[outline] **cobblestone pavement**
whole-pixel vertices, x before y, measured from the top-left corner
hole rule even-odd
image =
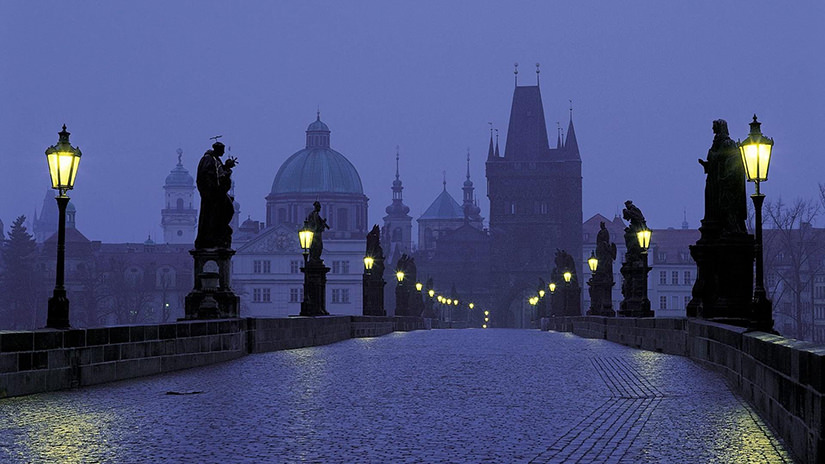
[[[772,463],[793,462],[781,444],[747,404],[731,393],[719,376],[684,358],[632,349],[601,340],[590,340],[563,333],[500,329],[496,330],[435,330],[393,334],[378,338],[349,340],[333,345],[253,355],[232,362],[165,375],[74,390],[0,400],[0,462],[111,463],[299,463],[527,463]],[[175,392],[198,394],[168,395]]]

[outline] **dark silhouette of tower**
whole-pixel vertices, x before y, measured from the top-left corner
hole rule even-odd
[[[565,140],[560,135],[556,148],[550,148],[539,86],[515,86],[504,154],[499,155],[497,138],[494,146],[492,134],[486,167],[490,208],[491,262],[496,263],[491,270],[491,282],[495,290],[498,309],[511,308],[498,316],[497,326],[519,324],[523,292],[534,291],[538,278],[549,279],[556,249],[562,249],[576,258],[582,255],[582,192],[581,161],[570,109],[570,120]]]

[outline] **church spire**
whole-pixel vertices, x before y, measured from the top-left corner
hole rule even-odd
[[[487,122],[490,126],[490,139],[488,153],[488,160],[490,160],[494,159],[495,154],[494,150],[493,139],[493,123],[491,122]]]
[[[572,104],[572,100],[568,100],[570,101],[570,118],[568,127],[567,131],[567,135],[564,146],[565,150],[569,153],[579,157],[579,149],[575,133],[572,117],[573,109]]]
[[[402,194],[403,188],[400,178],[399,159],[400,161],[400,147],[396,145],[396,169],[395,180],[392,185],[393,197],[394,204],[396,201],[403,202]]]
[[[495,153],[495,157],[498,158],[500,157],[499,144],[499,133],[498,129],[495,129],[496,136]]]

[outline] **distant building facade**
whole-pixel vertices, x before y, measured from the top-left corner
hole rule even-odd
[[[317,199],[322,205],[321,216],[326,218],[330,228],[323,236],[324,242],[323,261],[331,270],[327,277],[327,311],[332,314],[355,315],[362,313],[362,287],[363,259],[366,243],[368,212],[368,198],[364,195],[360,176],[355,168],[345,156],[331,148],[329,127],[318,118],[308,126],[306,133],[306,145],[283,162],[275,176],[270,192],[266,197],[266,219],[264,228],[258,234],[252,233],[258,224],[249,219],[240,226],[243,242],[236,245],[237,252],[233,259],[232,286],[241,299],[241,314],[245,316],[282,317],[299,314],[303,293],[302,253],[299,247],[298,232]]]

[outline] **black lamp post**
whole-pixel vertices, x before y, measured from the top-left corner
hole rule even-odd
[[[743,141],[738,142],[746,172],[747,180],[755,183],[755,193],[751,195],[755,212],[755,253],[756,265],[755,286],[753,298],[752,317],[758,331],[773,332],[772,303],[768,300],[764,286],[762,240],[762,207],[765,195],[760,192],[760,182],[766,182],[772,149],[774,142],[772,138],[768,138],[763,135],[760,128],[761,124],[754,113],[750,128],[749,136]]]
[[[70,198],[65,193],[73,188],[80,158],[82,154],[79,148],[72,147],[69,142],[69,134],[64,123],[57,144],[48,148],[45,153],[47,158],[52,185],[52,189],[58,190],[57,202],[59,211],[56,275],[56,282],[53,295],[48,302],[47,328],[64,329],[69,328],[69,303],[64,285],[65,251],[65,232],[66,210]]]
[[[554,305],[555,297],[556,286],[557,286],[555,282],[551,282],[548,284],[548,288],[550,292],[550,296],[549,315],[551,317],[556,317]]]
[[[651,234],[651,230],[645,227],[637,232],[637,238],[643,259],[643,290],[641,306],[641,317],[652,317],[651,306],[648,296],[648,275],[649,271],[648,264],[648,249],[650,244]]]
[[[299,232],[300,245],[302,249],[305,266],[301,269],[304,274],[304,284],[303,301],[301,305],[301,316],[315,316],[327,314],[324,306],[325,278],[323,265],[309,260],[309,254],[315,232],[306,225]]]

